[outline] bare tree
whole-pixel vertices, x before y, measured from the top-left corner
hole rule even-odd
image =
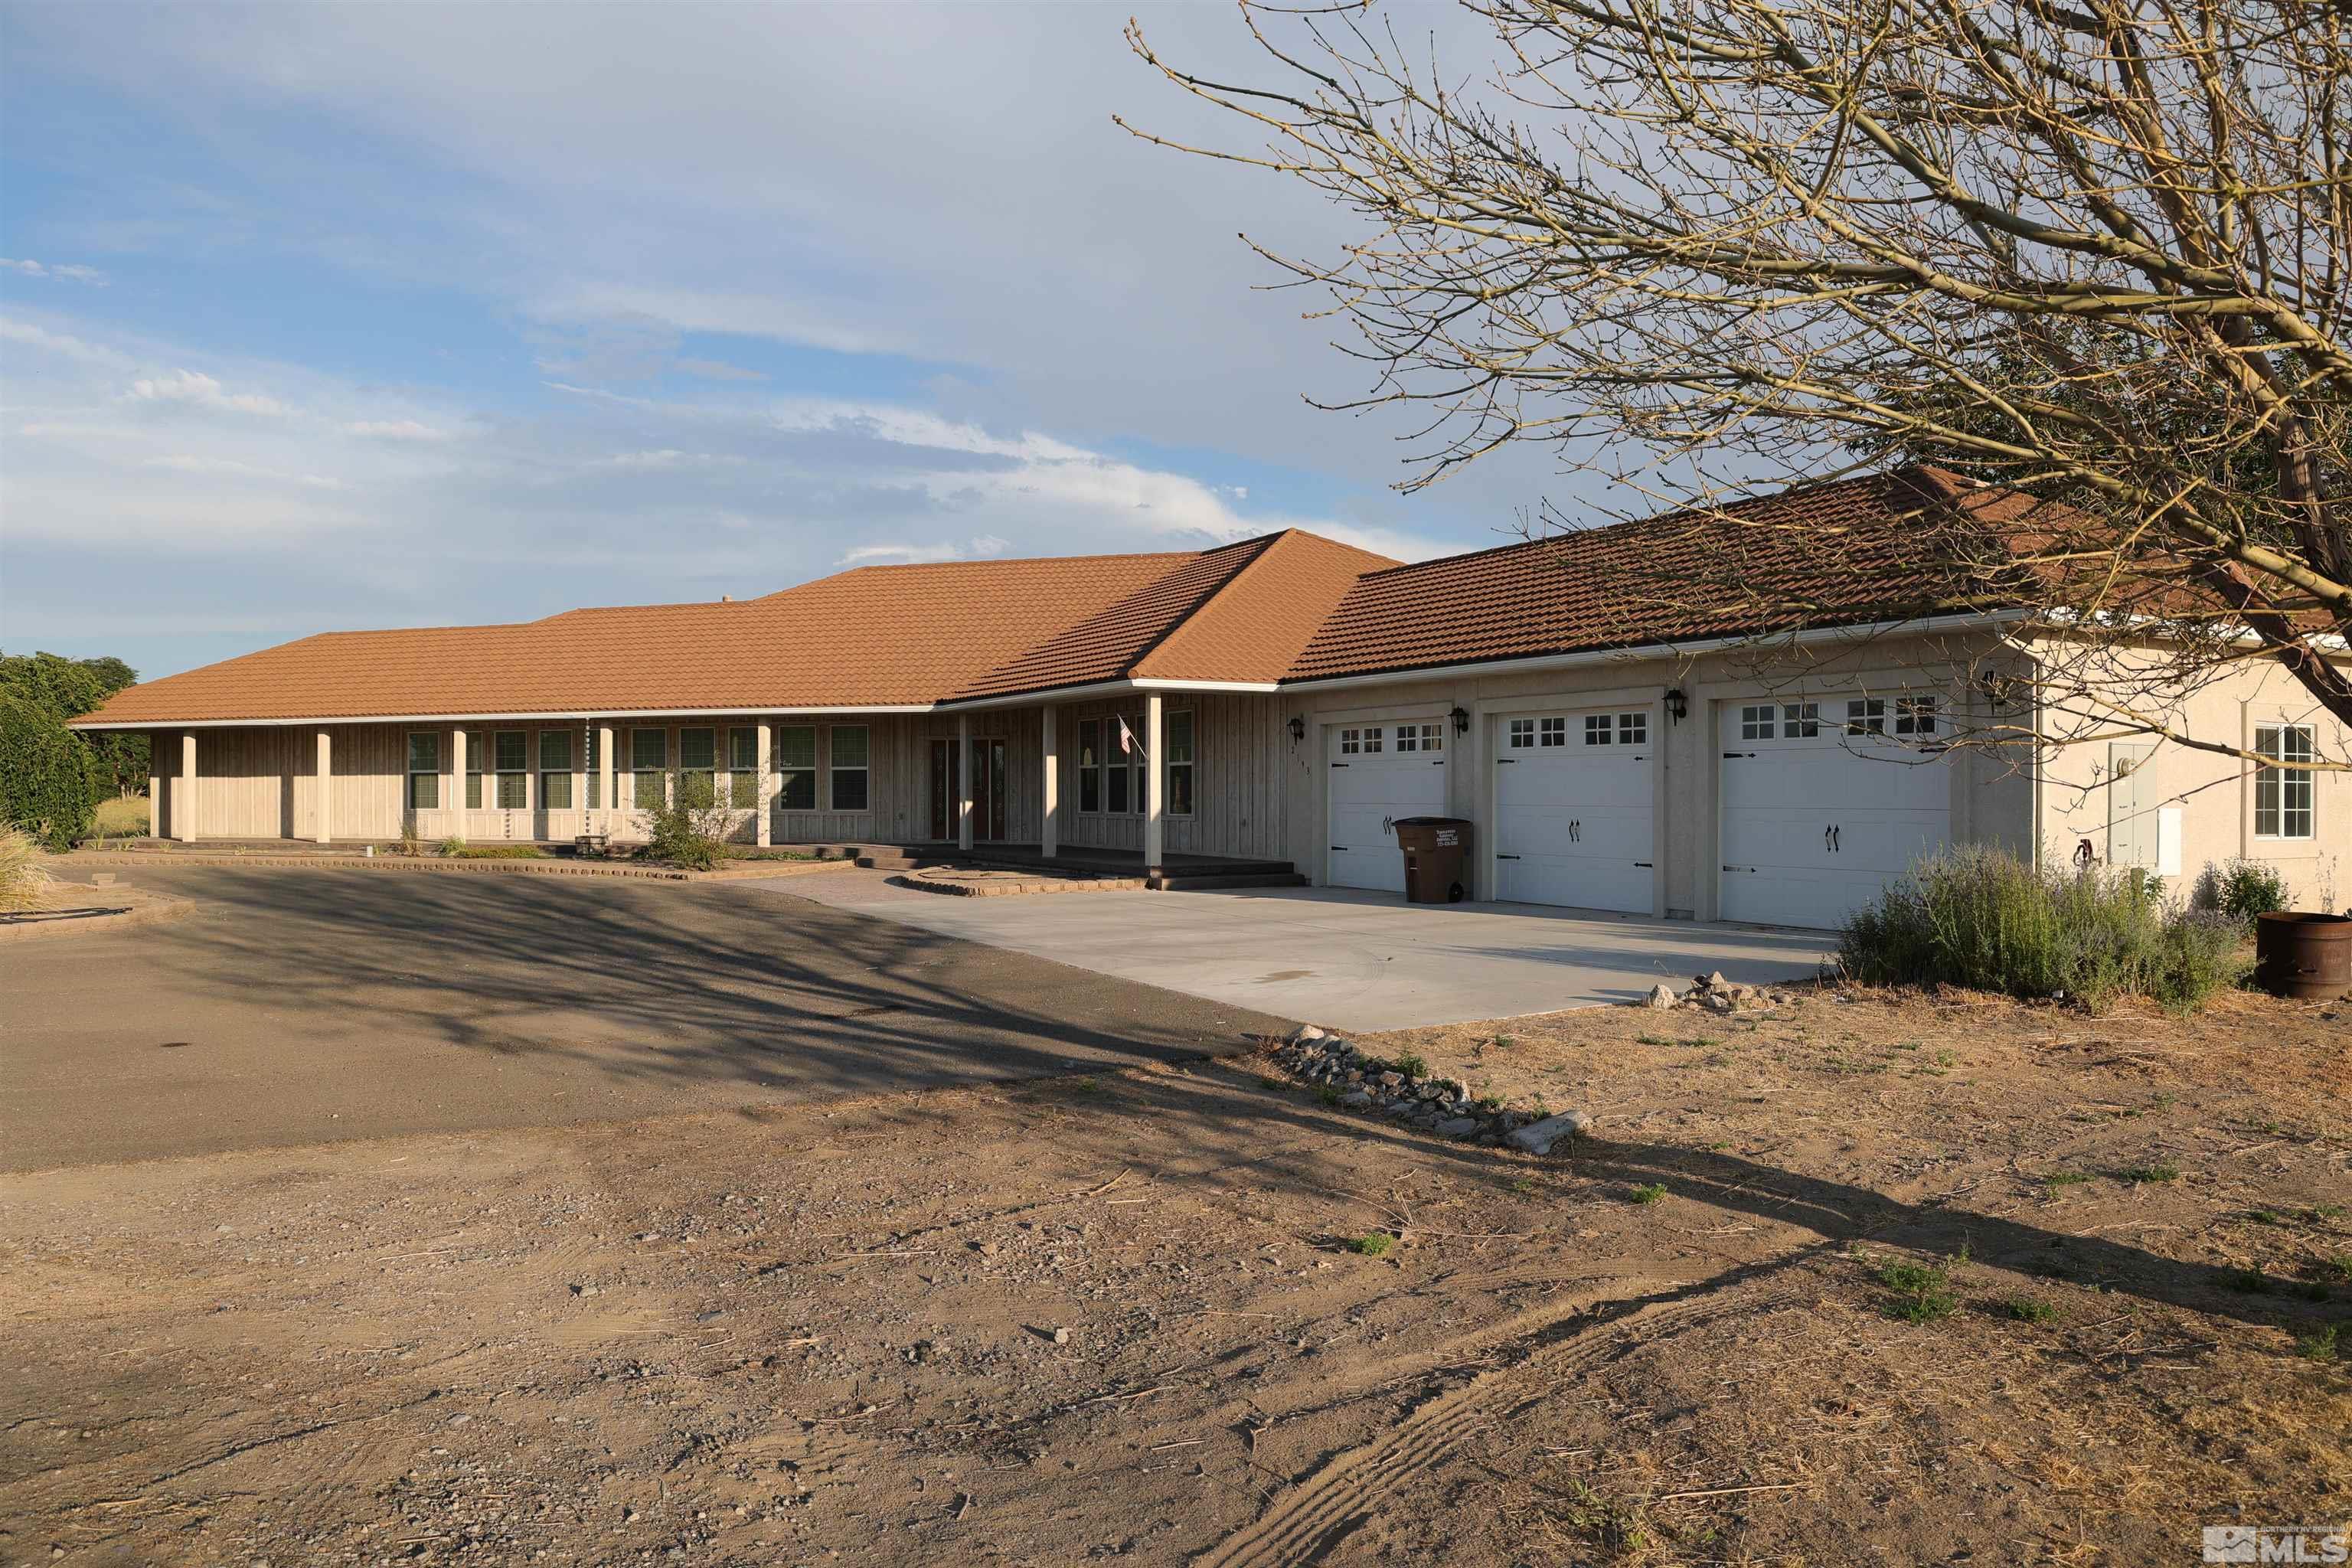
[[[2352,629],[2352,5],[2329,0],[1465,0],[1497,45],[1480,75],[1450,80],[1360,5],[1307,13],[1243,5],[1269,68],[1260,82],[1213,81],[1160,59],[1131,23],[1130,45],[1181,88],[1253,122],[1259,151],[1182,147],[1291,175],[1365,216],[1365,237],[1319,260],[1269,255],[1301,281],[1327,287],[1376,379],[1363,404],[1427,405],[1426,439],[1409,489],[1513,442],[1554,442],[1570,466],[1636,473],[1649,497],[1709,509],[1727,495],[1901,458],[2021,489],[2046,504],[1923,512],[1917,545],[1943,565],[1949,605],[2032,600],[2075,661],[2044,662],[2053,704],[2085,721],[2069,739],[2150,731],[2256,761],[2234,738],[2180,734],[2162,700],[2252,659],[2281,666],[2326,710],[2352,726],[2352,677],[2336,658]],[[1706,589],[1729,603],[1759,592],[1729,572]]]

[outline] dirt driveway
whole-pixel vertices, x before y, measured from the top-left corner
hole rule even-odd
[[[194,914],[165,925],[11,946],[0,995],[0,1169],[155,1157],[420,1131],[530,1126],[768,1103],[1125,1065],[1229,1048],[1280,1019],[817,905],[788,892],[796,883],[678,885],[614,879],[139,867],[125,880],[197,900]]]
[[[1724,1022],[1620,1008],[1365,1041],[1511,1094],[1592,1106],[1596,1135],[1548,1160],[1446,1142],[1358,1117],[1246,1060],[1200,1062],[630,1124],[380,1140],[16,1175],[0,1219],[16,1372],[0,1390],[0,1548],[11,1562],[208,1563],[1069,1563],[1100,1558],[1156,1564],[2056,1563],[2121,1568],[2196,1560],[2201,1524],[2337,1521],[2351,1484],[2352,1242],[2343,1026],[2321,1009],[2249,1002],[2200,1024],[2010,1006],[1816,995],[1770,1015]]]

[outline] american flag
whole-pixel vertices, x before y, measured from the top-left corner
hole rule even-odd
[[[1119,745],[1122,752],[1130,754],[1139,750],[1139,746],[1125,720],[1122,716],[1118,720]]]

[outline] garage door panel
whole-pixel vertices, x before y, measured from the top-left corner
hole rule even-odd
[[[1388,720],[1374,723],[1357,723],[1327,729],[1327,879],[1331,885],[1402,893],[1403,889],[1402,857],[1391,826],[1397,818],[1446,814],[1448,795],[1443,731],[1437,725]]]
[[[1922,705],[1838,695],[1816,700],[1809,723],[1790,724],[1792,704],[1730,704],[1722,715],[1718,791],[1719,915],[1726,920],[1833,928],[1949,839],[1949,765],[1935,751],[1944,717]],[[1906,738],[1877,731],[1848,733],[1849,703],[1869,703],[1864,718],[1882,728],[1899,721],[1913,732]]]
[[[1612,709],[1508,717],[1498,721],[1496,758],[1496,898],[1506,900],[1647,913],[1654,908],[1653,781],[1646,710]]]

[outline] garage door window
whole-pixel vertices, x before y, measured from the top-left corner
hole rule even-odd
[[[1937,733],[1937,700],[1934,696],[1899,700],[1896,704],[1895,731],[1896,735],[1907,737],[1932,737]]]
[[[2254,732],[2255,752],[2279,760],[2284,765],[2259,767],[2255,773],[2255,834],[2258,837],[2305,839],[2314,837],[2315,808],[2314,776],[2308,766],[2314,756],[2314,731],[2307,725],[2257,726]]]
[[[1783,734],[1789,739],[1811,739],[1819,736],[1819,708],[1817,703],[1806,702],[1798,704],[1783,704],[1782,710]]]
[[[1343,754],[1359,754],[1361,750],[1361,730],[1354,728],[1343,728],[1339,732],[1339,752]]]
[[[1740,711],[1740,733],[1742,741],[1771,740],[1775,733],[1775,707],[1769,704],[1743,706]]]
[[[1536,725],[1532,719],[1516,719],[1508,721],[1508,744],[1513,748],[1526,748],[1535,745]]]
[[[1647,712],[1622,712],[1617,715],[1617,738],[1620,744],[1626,745],[1646,744]]]
[[[1405,724],[1397,726],[1395,735],[1395,750],[1399,752],[1424,752],[1443,751],[1443,726],[1435,724]]]
[[[1885,702],[1882,700],[1852,700],[1847,702],[1846,733],[1850,735],[1885,734]]]

